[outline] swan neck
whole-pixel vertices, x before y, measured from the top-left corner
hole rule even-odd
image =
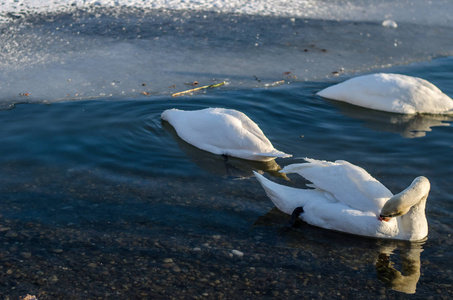
[[[428,224],[425,213],[427,194],[415,205],[412,206],[406,214],[401,216],[398,225],[401,233],[407,236],[407,240],[420,240],[426,237],[428,233]]]
[[[419,202],[426,201],[430,188],[430,184],[427,178],[422,176],[419,176],[412,182],[410,186],[401,192],[395,195],[389,199],[382,209],[382,215],[396,215],[398,216],[406,214],[411,208],[419,203]]]
[[[422,202],[426,202],[430,188],[430,183],[426,177],[421,176],[414,179],[414,180],[409,187],[402,191],[399,195],[401,200],[405,202],[407,206],[412,207]]]
[[[429,180],[425,177],[421,176],[415,179],[410,186],[400,193],[389,199],[382,209],[381,216],[390,216],[397,217],[399,231],[401,239],[412,240],[419,240],[424,238],[427,236],[428,230],[427,220],[425,214],[426,203],[430,188]]]

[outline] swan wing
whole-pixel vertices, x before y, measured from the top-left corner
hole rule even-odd
[[[354,209],[364,212],[369,212],[378,215],[385,202],[394,195],[388,189],[363,169],[348,162],[339,160],[334,162],[323,161],[306,158],[307,163],[295,164],[289,165],[283,168],[280,172],[289,173],[297,173],[313,183],[313,187],[317,189],[329,192],[340,202]]]
[[[328,192],[317,189],[300,189],[284,186],[276,183],[255,172],[256,177],[263,187],[267,195],[278,209],[287,214],[291,215],[295,208],[302,206],[304,210],[301,217],[304,221],[312,225],[324,228],[358,235],[385,238],[395,238],[398,234],[398,227],[396,222],[393,218],[390,222],[380,222],[374,213],[368,211],[364,212],[353,208],[341,202],[335,201]]]
[[[162,113],[161,118],[169,122],[175,129],[179,136],[185,141],[199,148],[212,153],[221,155],[223,154],[247,159],[258,160],[268,160],[277,157],[290,157],[290,155],[275,149],[271,143],[263,133],[256,123],[255,123],[243,113],[235,110],[218,108],[209,108],[207,109],[192,111],[185,111],[174,109],[167,110]]]
[[[304,207],[309,202],[313,202],[317,203],[327,201],[323,194],[323,192],[318,190],[300,189],[290,187],[278,184],[268,179],[254,171],[255,176],[258,180],[264,189],[267,195],[278,209],[283,212],[291,215],[295,208],[300,207]]]

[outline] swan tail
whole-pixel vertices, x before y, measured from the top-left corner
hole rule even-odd
[[[287,158],[292,157],[292,154],[288,154],[283,152],[276,149],[271,150],[273,151],[259,153],[255,153],[255,155],[264,157],[268,157],[269,159],[280,158]]]
[[[284,158],[288,158],[293,156],[292,154],[288,154],[284,152],[274,149],[274,150],[271,154],[276,156],[274,157]]]
[[[304,160],[308,163],[298,163],[285,166],[280,172],[287,173],[297,173],[299,174],[305,172],[303,171],[310,168],[319,167],[330,167],[334,165],[339,163],[343,163],[343,161],[330,162],[328,161],[319,160],[308,158],[304,158]]]
[[[264,189],[267,195],[272,201],[277,208],[281,211],[287,214],[291,215],[297,207],[303,207],[305,204],[305,200],[300,196],[303,190],[285,186],[281,185],[269,180],[256,172],[254,172],[255,176],[258,180]]]

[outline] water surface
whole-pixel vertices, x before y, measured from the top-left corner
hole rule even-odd
[[[419,298],[452,296],[451,284],[453,192],[451,185],[452,118],[436,116],[407,116],[374,111],[323,99],[315,95],[317,91],[334,83],[325,81],[299,83],[266,89],[232,89],[228,86],[184,97],[159,96],[136,98],[104,98],[91,100],[19,104],[1,112],[0,146],[1,236],[0,294],[5,298],[33,294],[40,299],[63,298],[135,298],[156,297],[183,298],[189,296],[214,298],[261,297],[307,297],[345,298],[354,297]],[[278,167],[301,161],[303,157],[331,160],[344,159],[361,166],[395,193],[407,187],[416,176],[423,175],[431,179],[432,189],[426,206],[430,235],[425,243],[412,243],[376,240],[328,231],[300,223],[297,229],[285,229],[289,217],[275,210],[251,171],[258,170],[273,180],[291,186],[301,186],[304,180],[292,175],[289,181],[277,176]],[[233,158],[226,159],[197,149],[180,140],[169,125],[159,119],[165,108],[200,109],[207,107],[226,107],[242,111],[258,124],[277,149],[295,155],[289,159],[277,159],[274,164],[255,163]],[[426,78],[452,97],[453,59],[443,58],[430,62],[385,70]],[[336,77],[340,82],[347,77]]]
[[[453,213],[451,117],[426,115],[407,116],[374,111],[320,98],[315,93],[328,86],[364,72],[393,72],[425,78],[453,97],[451,1],[379,1],[367,0],[274,2],[258,1],[247,3],[200,1],[152,1],[144,4],[139,1],[77,1],[65,2],[21,0],[0,4],[0,242],[0,298],[18,299],[28,294],[47,299],[250,298],[346,298],[435,299],[452,297],[452,217]],[[304,157],[330,160],[345,159],[364,168],[396,194],[408,186],[417,175],[426,175],[433,184],[426,208],[430,231],[427,241],[412,243],[369,239],[316,228],[300,222],[296,229],[287,230],[288,217],[275,209],[252,174],[253,169],[282,184],[299,187],[306,181],[291,174],[288,180],[277,171],[285,165],[303,161]],[[225,107],[242,111],[258,124],[276,148],[295,156],[265,164],[212,155],[183,142],[159,115],[167,108],[195,110],[208,107]],[[188,89],[197,80],[201,86],[226,81],[226,85],[175,99],[170,94]],[[381,26],[385,18],[397,21],[397,29]]]

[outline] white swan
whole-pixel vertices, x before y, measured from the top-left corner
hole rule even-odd
[[[329,87],[318,92],[317,95],[329,99],[341,101],[360,106],[372,109],[390,112],[408,114],[422,113],[437,114],[453,114],[453,100],[434,85],[426,80],[420,78],[397,74],[378,73],[369,75],[359,76]]]
[[[263,133],[256,123],[255,123],[243,113],[233,109],[215,108],[209,108],[205,109],[192,111],[184,111],[176,109],[170,109],[163,112],[161,116],[162,119],[169,122],[175,129],[179,137],[185,141],[201,149],[215,154],[222,155],[232,156],[249,160],[264,161],[268,161],[278,157],[291,157],[292,155],[276,150],[271,143]]]
[[[398,194],[394,195],[382,184],[361,168],[345,161],[328,162],[311,159],[306,159],[309,163],[294,164],[284,167],[280,172],[291,173],[297,173],[312,182],[313,189],[298,189],[277,184],[256,173],[255,175],[277,208],[290,215],[299,207],[303,207],[302,219],[312,225],[353,234],[372,237],[414,241],[424,239],[428,233],[428,226],[425,214],[425,207],[430,187],[429,179],[422,176],[416,178],[408,188]]]

